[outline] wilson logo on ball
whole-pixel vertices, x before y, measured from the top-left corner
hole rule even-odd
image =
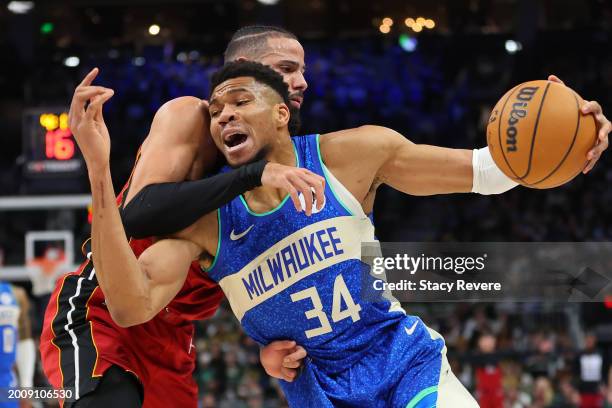
[[[506,141],[506,152],[517,152],[517,138],[518,132],[515,126],[521,118],[524,118],[527,114],[527,110],[525,109],[539,88],[540,87],[524,87],[519,90],[516,99],[519,102],[514,102],[508,120],[508,127],[506,131],[507,140]]]
[[[595,145],[597,138],[595,116],[582,114],[580,108],[584,103],[581,97],[568,87],[556,82],[543,80],[536,80],[519,84],[508,91],[504,95],[494,106],[487,127],[487,140],[491,154],[497,166],[506,176],[527,187],[542,189],[561,185],[572,179],[584,169],[587,163],[587,153]]]

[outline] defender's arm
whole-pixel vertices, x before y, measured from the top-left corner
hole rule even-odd
[[[181,230],[192,224],[203,215],[223,205],[238,195],[260,185],[262,176],[266,163],[262,161],[247,165],[233,171],[201,180],[184,182],[188,179],[199,179],[205,171],[210,171],[216,165],[218,152],[209,135],[209,124],[207,104],[195,97],[180,97],[164,104],[158,111],[153,120],[149,134],[143,145],[136,165],[130,180],[130,186],[124,201],[122,217],[128,235],[137,238],[158,235],[167,235]]]
[[[237,196],[263,184],[286,189],[291,193],[294,204],[298,210],[302,209],[296,194],[300,190],[306,198],[312,193],[309,187],[313,187],[320,203],[323,193],[323,179],[303,169],[292,168],[261,160],[224,173],[201,179],[202,174],[215,166],[218,152],[209,134],[208,108],[205,102],[193,97],[182,97],[169,102],[162,106],[156,114],[132,176],[124,207],[120,213],[128,236],[136,238],[173,234],[188,227],[204,215],[228,203]],[[307,200],[305,211],[310,214],[312,200]]]

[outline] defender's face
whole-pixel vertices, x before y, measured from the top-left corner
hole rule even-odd
[[[229,165],[234,167],[253,161],[263,149],[267,147],[275,136],[277,131],[274,118],[274,105],[270,100],[270,89],[264,85],[257,82],[252,77],[238,77],[226,81],[216,86],[209,103],[209,110],[211,117],[211,132],[213,140],[218,148],[224,155]]]
[[[269,49],[256,61],[269,66],[283,76],[285,83],[289,85],[290,100],[293,107],[299,109],[303,103],[304,93],[308,86],[304,76],[305,69],[304,54],[304,50],[300,43],[296,40],[288,38],[272,38],[268,40]]]

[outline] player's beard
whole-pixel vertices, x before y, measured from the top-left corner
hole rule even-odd
[[[291,105],[289,105],[290,117],[288,125],[289,135],[293,136],[297,135],[300,130],[301,126],[301,124],[300,109],[296,108]]]

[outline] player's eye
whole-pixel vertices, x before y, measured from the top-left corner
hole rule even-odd
[[[218,116],[219,112],[218,110],[211,110],[210,112],[210,116],[213,117],[214,117]]]
[[[293,72],[293,68],[289,66],[285,65],[284,66],[280,66],[280,70],[284,73],[289,73]]]
[[[246,104],[250,101],[246,99],[242,99],[244,100],[239,100],[236,105],[239,106],[241,106]]]

